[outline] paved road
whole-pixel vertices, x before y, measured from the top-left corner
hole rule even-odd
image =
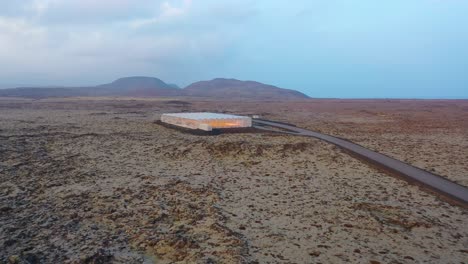
[[[468,208],[468,188],[453,182],[442,177],[428,172],[382,154],[373,151],[346,140],[289,125],[284,123],[279,123],[271,121],[254,119],[254,124],[257,128],[269,130],[266,126],[289,130],[280,132],[297,135],[314,137],[336,145],[354,154],[386,169],[399,174],[411,182],[417,183],[429,188],[446,197],[456,201],[462,205]]]

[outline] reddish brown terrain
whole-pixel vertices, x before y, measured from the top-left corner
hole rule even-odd
[[[104,98],[34,99],[0,98],[0,262],[25,263],[318,263],[465,263],[468,258],[468,210],[448,203],[419,188],[362,163],[333,146],[315,139],[267,133],[223,134],[215,136],[192,135],[158,125],[154,122],[163,112],[205,111],[260,115],[265,118],[291,123],[316,131],[342,137],[468,186],[468,101],[366,100],[309,100],[278,102],[200,100],[181,97],[164,99]]]

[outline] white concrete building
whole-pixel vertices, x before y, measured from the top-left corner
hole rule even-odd
[[[249,117],[232,115],[228,114],[209,113],[203,112],[205,113],[169,113],[161,115],[161,121],[165,123],[187,128],[194,129],[200,129],[206,131],[212,131],[213,129],[228,128],[237,128],[252,127],[252,119]]]

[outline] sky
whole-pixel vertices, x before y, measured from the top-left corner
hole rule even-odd
[[[152,76],[183,87],[193,82],[221,77],[257,81],[303,92],[312,97],[355,98],[468,98],[468,0],[398,0],[386,1],[364,0],[306,0],[284,1],[260,0],[59,0],[0,0],[0,87],[23,85],[64,85],[69,86],[102,84],[127,76]]]

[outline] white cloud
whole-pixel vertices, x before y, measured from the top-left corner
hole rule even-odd
[[[184,0],[180,6],[176,6],[172,3],[168,1],[164,1],[160,6],[159,14],[148,18],[138,19],[133,20],[129,23],[132,28],[138,28],[154,24],[168,22],[175,19],[182,17],[187,14],[190,9],[192,4],[192,0]]]
[[[124,19],[128,19],[145,15],[151,15],[153,7],[157,6],[162,0],[17,0],[16,4],[7,4],[6,11],[2,10],[4,4],[0,4],[0,15],[17,16],[27,17],[42,23],[53,24],[96,24],[100,23],[104,24]]]
[[[218,8],[206,8],[195,4],[190,0],[168,0],[164,1],[144,0],[18,0],[16,7],[10,4],[7,12],[2,12],[2,4],[0,4],[0,71],[0,79],[12,83],[24,83],[24,75],[30,80],[39,80],[37,84],[62,83],[80,83],[87,80],[91,83],[102,82],[126,75],[149,75],[180,82],[205,68],[214,65],[220,68],[224,57],[228,56],[225,51],[236,41],[236,25],[231,23],[222,30],[213,29],[212,21],[226,18]],[[214,7],[223,6],[218,2],[214,2]]]
[[[21,18],[10,18],[0,17],[0,66],[5,66],[9,62],[14,64],[18,61],[27,61],[30,56],[34,56],[37,51],[47,46],[48,38],[48,30],[44,27],[32,24],[26,20]]]
[[[0,17],[0,34],[5,35],[12,35],[27,36],[36,37],[43,36],[46,30],[44,27],[38,26],[30,23],[26,20],[22,18],[12,18]]]
[[[25,9],[29,9],[38,16],[41,16],[49,6],[49,4],[50,0],[34,0],[25,7]]]
[[[182,6],[178,7],[173,6],[172,4],[167,1],[163,2],[161,5],[161,11],[160,18],[164,19],[168,19],[174,17],[180,16],[185,14],[191,6],[192,2],[192,0],[184,0]]]

